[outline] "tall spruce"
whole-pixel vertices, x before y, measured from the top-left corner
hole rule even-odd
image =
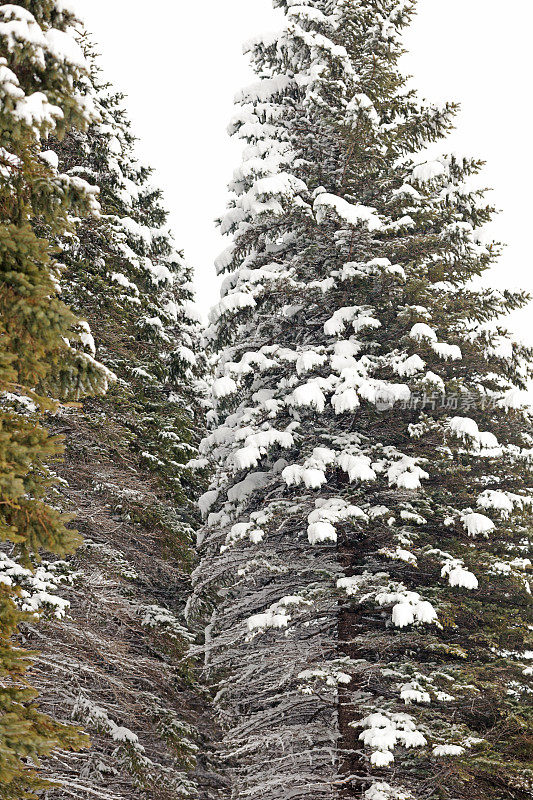
[[[531,371],[532,352],[514,342],[499,319],[527,302],[525,294],[481,288],[478,280],[498,255],[498,246],[484,244],[479,231],[493,215],[481,192],[469,189],[468,179],[483,167],[478,160],[448,155],[429,161],[423,150],[450,131],[456,106],[432,107],[420,101],[400,73],[401,35],[415,8],[409,0],[274,0],[287,16],[284,29],[247,45],[259,80],[240,93],[231,131],[246,141],[243,164],[235,173],[229,210],[220,225],[234,239],[216,266],[227,276],[207,334],[219,356],[212,430],[202,449],[217,465],[214,483],[201,502],[207,518],[190,617],[206,619],[206,663],[224,730],[223,753],[235,798],[363,798],[367,800],[525,800],[531,796],[530,611],[528,540],[531,524],[531,423],[519,399]]]
[[[40,758],[58,747],[77,750],[87,742],[73,726],[59,724],[37,710],[35,690],[25,677],[32,655],[13,642],[21,624],[32,620],[48,602],[50,588],[58,583],[57,576],[39,563],[42,552],[60,555],[73,550],[80,539],[68,525],[71,518],[60,511],[51,496],[58,491],[58,480],[51,466],[61,453],[62,443],[43,426],[43,414],[57,409],[60,401],[77,401],[87,394],[104,392],[112,374],[84,350],[88,324],[78,319],[57,296],[61,270],[52,239],[71,230],[69,216],[98,215],[97,189],[82,179],[58,173],[53,158],[43,145],[50,133],[60,137],[73,128],[83,129],[96,118],[95,109],[82,91],[74,88],[88,73],[83,54],[68,30],[74,18],[64,2],[45,1],[0,5],[0,537],[3,543],[0,555],[0,794],[3,800],[25,800],[48,786],[36,768]],[[61,606],[50,603],[60,616]],[[38,234],[45,227],[47,235]]]
[[[63,299],[91,325],[87,343],[118,379],[106,397],[85,401],[83,409],[64,409],[54,418],[54,429],[67,439],[65,463],[57,469],[65,482],[58,502],[76,513],[76,524],[85,541],[74,557],[54,568],[61,571],[64,588],[58,593],[66,608],[61,623],[51,613],[37,631],[27,628],[28,644],[41,651],[33,675],[41,694],[41,707],[60,720],[76,719],[91,736],[91,749],[78,755],[59,751],[44,764],[45,774],[62,786],[48,795],[55,800],[68,800],[73,797],[107,800],[170,800],[197,796],[210,781],[203,742],[208,721],[206,697],[196,684],[192,662],[187,655],[191,637],[185,628],[183,609],[188,595],[197,500],[203,480],[195,459],[203,425],[204,359],[199,352],[199,327],[193,302],[189,270],[172,242],[159,190],[150,185],[151,172],[136,161],[133,138],[120,95],[103,83],[90,42],[83,36],[81,41],[93,69],[86,90],[99,114],[87,132],[73,131],[61,141],[50,141],[62,172],[100,187],[101,216],[80,222],[74,235],[60,238]]]

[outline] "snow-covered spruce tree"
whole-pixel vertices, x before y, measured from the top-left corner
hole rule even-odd
[[[284,30],[248,44],[259,80],[240,94],[232,130],[248,143],[232,184],[233,198],[221,229],[234,240],[217,265],[227,275],[209,334],[219,353],[214,429],[202,447],[217,465],[216,479],[202,502],[207,519],[191,614],[206,618],[206,660],[224,730],[224,751],[235,798],[363,798],[367,800],[493,800],[530,798],[532,785],[528,649],[529,590],[526,577],[531,495],[528,485],[532,438],[529,418],[516,401],[531,372],[531,352],[513,342],[497,319],[527,302],[525,295],[477,288],[475,281],[497,256],[497,247],[482,244],[478,232],[492,216],[480,192],[469,191],[467,179],[482,168],[478,161],[448,156],[428,161],[423,149],[450,130],[455,107],[432,108],[419,101],[399,73],[400,34],[414,10],[406,0],[275,0],[287,15]]]
[[[185,656],[190,638],[180,618],[189,589],[192,525],[197,523],[195,502],[202,482],[199,472],[183,466],[195,456],[202,426],[202,358],[192,354],[199,350],[189,270],[172,245],[158,191],[149,185],[150,172],[137,164],[133,151],[134,142],[118,96],[102,83],[87,41],[82,40],[94,69],[83,88],[98,110],[99,119],[87,132],[73,131],[60,142],[50,141],[60,172],[95,183],[100,189],[101,218],[82,221],[72,236],[60,238],[63,299],[89,322],[91,333],[85,341],[118,378],[106,397],[85,402],[83,410],[66,409],[55,417],[54,427],[67,441],[65,464],[57,469],[66,481],[60,502],[73,512],[85,542],[70,561],[52,566],[63,578],[62,602],[68,604],[61,623],[52,615],[38,631],[27,628],[27,644],[41,652],[32,676],[41,693],[41,707],[56,718],[78,720],[91,737],[91,750],[79,754],[57,753],[44,763],[45,774],[63,786],[49,794],[51,800],[98,798],[109,800],[172,800],[197,793],[191,773],[203,771],[203,747],[197,768],[194,759],[201,742],[205,703]]]
[[[82,52],[67,30],[71,17],[63,2],[48,1],[0,5],[0,537],[3,543],[0,555],[0,793],[2,799],[25,800],[47,786],[36,768],[39,758],[57,748],[78,749],[87,743],[75,727],[59,724],[37,710],[35,690],[25,677],[31,655],[13,642],[21,623],[32,618],[46,601],[53,576],[43,567],[33,569],[42,552],[60,554],[74,550],[79,537],[66,526],[71,519],[48,501],[59,483],[50,466],[62,452],[61,442],[43,426],[43,413],[57,408],[59,400],[78,400],[87,394],[105,391],[111,374],[84,351],[83,338],[86,328],[57,296],[61,267],[56,260],[51,238],[67,234],[70,215],[98,214],[95,188],[78,177],[59,174],[51,165],[42,142],[52,133],[59,137],[74,126],[83,129],[96,118],[93,107],[75,87],[87,70]],[[51,236],[40,237],[37,229],[45,225]]]

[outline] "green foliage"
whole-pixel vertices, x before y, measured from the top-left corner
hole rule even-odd
[[[44,552],[59,554],[73,551],[80,539],[68,526],[70,519],[46,501],[57,482],[49,466],[62,453],[62,443],[42,426],[43,413],[58,408],[58,400],[77,400],[88,393],[105,391],[111,373],[83,354],[77,329],[78,320],[56,294],[60,270],[50,239],[69,230],[68,215],[95,213],[94,190],[87,183],[62,177],[41,154],[41,140],[54,131],[58,136],[73,125],[84,128],[93,117],[79,93],[73,91],[73,83],[82,79],[84,67],[64,30],[69,17],[58,11],[54,2],[3,5],[0,9],[0,348],[0,538],[22,565],[29,565]],[[56,748],[79,749],[88,743],[76,728],[60,725],[36,710],[36,693],[23,677],[31,663],[31,654],[15,645],[13,639],[26,616],[21,610],[21,594],[10,577],[4,575],[0,599],[0,797],[4,800],[25,800],[48,786],[39,776],[39,759]],[[49,35],[52,24],[66,49],[59,54]],[[51,235],[43,238],[36,230],[44,224]]]
[[[50,137],[49,145],[66,183],[98,183],[100,213],[56,233],[44,218],[37,229],[43,238],[54,238],[61,269],[62,300],[87,322],[78,326],[77,356],[93,364],[95,354],[118,379],[104,397],[89,397],[80,409],[61,408],[50,427],[66,441],[65,459],[57,470],[65,480],[57,496],[58,506],[76,511],[76,523],[86,542],[69,561],[77,580],[61,594],[70,603],[68,620],[49,620],[45,634],[34,639],[43,657],[34,670],[44,706],[65,717],[79,720],[91,736],[91,752],[77,756],[61,754],[43,764],[49,776],[66,785],[52,794],[63,800],[71,780],[88,791],[119,797],[173,800],[196,793],[192,778],[197,754],[199,709],[206,707],[203,695],[199,702],[194,663],[187,655],[191,638],[184,626],[183,611],[189,589],[197,515],[196,500],[205,479],[196,459],[204,419],[203,378],[206,364],[199,347],[199,325],[194,313],[190,271],[177,251],[167,228],[161,193],[150,184],[151,172],[136,162],[129,122],[124,114],[121,96],[102,83],[90,42],[84,37],[81,42],[90,66],[90,79],[77,86],[98,115],[86,130],[72,129],[63,137]],[[74,676],[65,686],[64,674]]]

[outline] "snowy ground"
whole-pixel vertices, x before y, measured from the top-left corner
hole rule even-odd
[[[140,0],[75,0],[100,46],[107,77],[129,95],[128,108],[140,140],[139,154],[157,169],[157,182],[163,187],[177,241],[197,271],[198,298],[205,316],[217,298],[218,286],[211,263],[225,244],[214,228],[213,219],[224,210],[226,193],[224,188],[239,160],[240,144],[229,141],[224,130],[232,113],[232,95],[251,78],[240,45],[256,32],[276,28],[278,18],[271,7],[271,0],[205,0],[201,3],[176,3],[172,0],[153,0],[149,7]],[[533,163],[530,157],[529,94],[530,63],[529,50],[533,9],[522,0],[508,0],[502,16],[500,0],[419,0],[419,15],[407,37],[406,71],[414,75],[419,90],[431,100],[452,99],[463,103],[458,130],[447,149],[477,155],[488,160],[483,182],[494,187],[493,202],[504,211],[493,227],[494,236],[509,245],[490,282],[498,286],[524,286],[533,292],[533,271],[531,267],[529,187],[533,180]],[[530,310],[515,316],[513,325],[522,338],[533,344],[533,327]]]

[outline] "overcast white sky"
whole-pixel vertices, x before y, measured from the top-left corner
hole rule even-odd
[[[139,156],[156,170],[156,181],[164,191],[176,242],[196,270],[197,298],[204,312],[217,300],[218,286],[212,262],[225,245],[212,222],[224,210],[227,184],[240,157],[241,145],[229,139],[225,131],[232,113],[232,96],[252,78],[241,44],[257,32],[279,27],[270,0],[209,0],[185,2],[177,0],[76,0],[81,13],[99,46],[106,77],[128,96],[127,106],[139,144]],[[531,129],[531,39],[533,4],[527,0],[419,0],[419,13],[405,40],[409,51],[404,64],[422,94],[433,101],[454,100],[463,104],[456,132],[442,149],[486,158],[485,183],[495,188],[491,200],[504,211],[493,225],[494,237],[509,244],[499,267],[494,270],[492,282],[499,287],[524,286],[533,293],[533,276],[531,203],[533,180]],[[514,318],[513,325],[521,337],[533,345],[533,307]]]

